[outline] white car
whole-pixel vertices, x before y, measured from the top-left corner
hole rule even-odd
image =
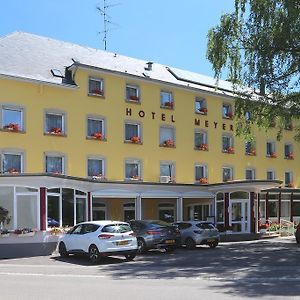
[[[182,221],[174,223],[178,228],[180,232],[181,236],[181,244],[186,246],[187,249],[194,249],[196,245],[208,245],[212,248],[215,248],[218,244],[220,240],[219,230],[212,224],[208,222],[196,221]]]
[[[127,260],[132,260],[135,258],[137,251],[137,240],[129,224],[121,221],[109,221],[107,220],[103,221],[94,221],[79,223],[59,239],[58,250],[61,257],[66,257],[70,254],[86,254],[92,262],[95,263],[103,256],[118,255],[124,255]]]

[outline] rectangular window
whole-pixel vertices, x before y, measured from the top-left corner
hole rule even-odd
[[[92,138],[101,140],[105,139],[105,135],[104,128],[105,128],[103,119],[92,118],[88,118],[87,122],[87,136]]]
[[[251,155],[255,156],[256,154],[256,143],[253,141],[247,141],[245,144],[245,154],[247,155]]]
[[[208,183],[208,182],[207,165],[196,165],[195,168],[195,182],[206,184],[204,183]]]
[[[196,97],[195,102],[195,112],[198,113],[203,114],[207,114],[207,107],[206,100],[198,97]]]
[[[126,100],[136,102],[140,102],[139,88],[137,86],[131,85],[126,85]]]
[[[91,177],[97,179],[103,179],[105,178],[104,173],[104,163],[103,159],[92,158],[88,158],[88,177]]]
[[[140,124],[134,123],[125,123],[125,141],[135,143],[140,143],[141,141],[141,133]]]
[[[223,182],[225,182],[233,180],[233,169],[229,167],[223,167],[222,170],[222,176]]]
[[[171,92],[161,91],[160,94],[160,100],[161,106],[162,108],[166,108],[173,109],[174,107],[174,100]]]
[[[89,79],[89,90],[88,94],[90,95],[97,96],[103,96],[104,94],[104,86],[103,81],[102,79],[90,78]]]
[[[1,126],[3,129],[16,132],[25,130],[24,129],[23,122],[23,109],[20,108],[4,107],[2,109],[2,122]]]
[[[46,158],[46,173],[64,174],[64,158],[63,156],[47,155]]]
[[[2,172],[5,173],[19,173],[23,172],[22,168],[23,164],[23,154],[19,153],[4,153],[0,156],[2,156]]]
[[[194,135],[194,143],[195,149],[206,150],[208,150],[207,136],[207,132],[203,131],[196,131]]]
[[[229,135],[223,135],[222,138],[222,152],[229,153],[234,153],[233,141],[233,137]]]
[[[161,126],[160,129],[160,145],[164,147],[175,147],[175,137],[174,128],[172,127],[167,127]]]
[[[269,217],[277,217],[278,207],[278,201],[269,201],[268,204],[268,213]]]
[[[168,176],[170,177],[170,181],[175,175],[175,167],[174,163],[163,162],[161,163],[160,164],[160,176]]]
[[[274,159],[277,155],[276,154],[275,142],[270,142],[270,141],[266,143],[266,155],[269,157],[274,157]]]
[[[233,113],[232,106],[229,104],[223,104],[222,109],[222,114],[223,118],[230,119],[234,118],[233,117]]]
[[[140,180],[141,178],[141,172],[140,161],[133,160],[131,161],[126,161],[125,164],[125,179],[128,180]]]
[[[267,173],[267,180],[274,180],[275,178],[275,172],[272,170],[268,170]]]
[[[293,176],[292,172],[285,172],[284,175],[284,180],[285,186],[289,187],[293,187]]]
[[[64,115],[64,114],[57,113],[47,112],[45,116],[45,133],[50,134],[57,135],[61,135],[65,134]]]
[[[292,144],[285,144],[284,147],[284,157],[287,159],[294,159],[293,148]]]
[[[255,180],[255,170],[253,169],[246,169],[245,175],[245,179],[248,180]]]

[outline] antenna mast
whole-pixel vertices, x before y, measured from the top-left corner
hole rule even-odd
[[[104,29],[102,32],[98,32],[101,34],[102,33],[104,34],[103,43],[104,41],[104,46],[105,52],[107,49],[107,35],[110,30],[116,28],[108,28],[109,23],[110,24],[113,25],[117,25],[110,21],[111,17],[107,14],[107,9],[114,6],[121,4],[119,3],[108,5],[107,5],[106,1],[108,0],[103,0],[103,6],[102,8],[98,6],[96,7],[97,9],[103,17],[103,23]]]

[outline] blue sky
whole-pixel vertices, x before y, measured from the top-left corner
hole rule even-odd
[[[119,24],[108,33],[107,50],[128,56],[151,61],[207,75],[213,76],[212,68],[206,58],[207,33],[210,28],[218,24],[221,14],[234,10],[234,0],[107,0],[107,5],[114,5],[107,10],[112,22]],[[96,9],[97,6],[103,6],[103,0],[10,0],[1,2],[0,19],[0,37],[15,31],[24,31],[65,41],[95,48],[104,49],[103,34],[99,34],[103,29],[103,18]]]

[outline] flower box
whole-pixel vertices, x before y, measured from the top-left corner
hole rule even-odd
[[[4,126],[4,129],[15,132],[21,131],[20,130],[19,124],[14,123],[10,123],[10,124]]]
[[[208,151],[208,145],[206,144],[200,144],[199,147],[200,150],[204,151]]]
[[[204,177],[202,178],[200,178],[199,181],[200,184],[208,184],[208,179]]]
[[[247,152],[246,151],[246,155],[252,156],[256,156],[256,149],[252,149],[254,150],[251,150]]]
[[[99,89],[94,89],[90,91],[92,92],[91,93],[95,95],[103,95],[103,90]]]
[[[230,154],[234,154],[235,152],[234,148],[232,147],[228,147],[226,153]]]
[[[63,134],[62,133],[62,129],[57,127],[53,127],[55,128],[51,128],[49,131],[50,134],[59,135]]]
[[[139,101],[139,97],[134,95],[133,95],[129,97],[129,100],[135,101]]]
[[[132,180],[137,181],[142,179],[137,175],[135,175],[131,177],[130,180]]]
[[[233,113],[231,112],[229,112],[225,114],[225,118],[229,119],[233,119]]]
[[[165,147],[175,147],[175,144],[173,140],[171,139],[167,139],[169,140],[164,141],[162,145]]]
[[[294,183],[291,182],[287,184],[287,187],[293,188],[294,187]]]
[[[271,158],[277,158],[277,154],[274,152],[273,151],[270,155]]]
[[[291,160],[295,159],[294,158],[294,154],[293,153],[289,153],[285,158]]]
[[[174,107],[174,102],[168,101],[170,102],[164,102],[163,107],[173,109]]]
[[[206,115],[208,111],[206,107],[203,107],[198,109],[201,114],[205,114]]]
[[[130,139],[131,142],[137,144],[135,143],[140,143],[140,138],[137,136],[132,136]]]
[[[102,132],[96,132],[92,134],[92,136],[94,139],[101,140],[105,137],[104,136]]]
[[[101,174],[96,174],[98,175],[93,175],[92,178],[94,180],[106,180],[105,176]]]

